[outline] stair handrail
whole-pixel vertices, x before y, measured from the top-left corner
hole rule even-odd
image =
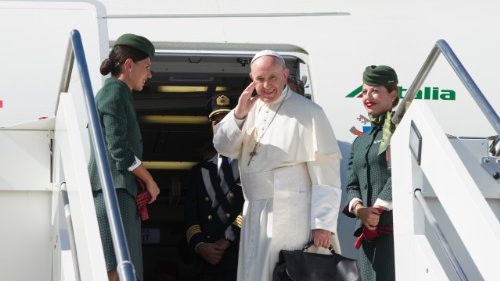
[[[75,277],[76,281],[81,281],[80,271],[80,267],[78,263],[77,264],[78,257],[77,257],[75,237],[73,226],[73,222],[72,216],[69,205],[69,198],[66,187],[66,182],[62,182],[60,185],[60,193],[62,204],[61,208],[63,209],[65,221],[66,224],[69,243],[71,250],[72,257],[74,261],[73,264],[73,268],[75,273]]]
[[[403,100],[397,108],[392,120],[397,125],[402,119],[407,108],[412,101],[425,80],[440,54],[444,56],[470,94],[494,129],[497,135],[500,135],[500,118],[483,94],[452,49],[446,41],[440,38],[435,44],[428,56],[408,90]]]
[[[457,258],[445,236],[439,224],[433,214],[424,197],[420,188],[414,188],[414,195],[421,207],[423,211],[424,215],[432,229],[438,240],[459,279],[459,280],[463,281],[467,281],[469,280],[465,274],[465,273]]]
[[[440,54],[443,54],[446,59],[472,97],[483,113],[498,135],[500,135],[500,119],[498,115],[479,88],[449,45],[444,39],[439,39],[435,44],[408,90],[403,100],[399,105],[392,119],[395,124],[400,123],[406,111],[431,70]],[[424,215],[439,241],[459,280],[468,280],[466,275],[456,256],[450,246],[439,225],[425,199],[420,188],[414,188],[414,196],[423,211]]]
[[[86,105],[86,109],[89,119],[89,129],[92,142],[91,144],[95,154],[98,173],[101,182],[105,205],[107,215],[117,262],[117,270],[120,280],[127,281],[135,281],[136,279],[134,266],[131,260],[120,211],[116,193],[111,175],[109,164],[107,157],[106,148],[101,128],[91,84],[87,63],[83,46],[81,36],[78,30],[72,30],[70,36],[60,87],[60,91],[56,102],[58,104],[60,93],[68,91],[73,64],[76,58],[76,65],[78,68]],[[58,107],[56,103],[56,111]]]

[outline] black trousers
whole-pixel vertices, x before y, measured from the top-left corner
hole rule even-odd
[[[236,267],[234,270],[230,270],[219,272],[204,272],[203,275],[203,281],[236,281],[237,277],[237,272]]]

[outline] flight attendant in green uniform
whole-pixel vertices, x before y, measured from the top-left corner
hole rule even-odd
[[[103,76],[111,73],[111,77],[107,78],[103,86],[96,96],[96,103],[107,149],[107,154],[114,185],[116,191],[122,219],[132,261],[135,267],[137,279],[143,280],[141,228],[141,222],[135,200],[138,190],[137,178],[142,180],[151,196],[150,204],[155,201],[160,191],[152,176],[141,163],[142,151],[142,140],[133,103],[132,90],[141,91],[147,80],[151,78],[151,58],[154,54],[155,50],[151,42],[144,37],[132,34],[124,34],[118,38],[109,55],[101,64],[100,71]],[[118,275],[116,270],[117,264],[108,223],[101,186],[97,170],[95,157],[92,152],[89,164],[89,171],[100,232],[105,257],[109,280],[118,280]]]
[[[369,132],[357,137],[353,143],[348,166],[347,198],[346,205],[343,212],[348,216],[357,218],[355,236],[357,236],[355,247],[360,249],[358,261],[363,281],[388,281],[395,280],[394,255],[394,246],[392,230],[392,197],[391,172],[388,163],[388,149],[391,136],[395,129],[395,125],[391,122],[392,110],[398,103],[398,80],[396,72],[391,67],[382,65],[377,66],[372,65],[365,68],[363,75],[363,81],[362,102],[371,119],[372,128]]]

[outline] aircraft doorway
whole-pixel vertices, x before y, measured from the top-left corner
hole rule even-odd
[[[189,252],[185,236],[184,217],[184,206],[189,185],[191,166],[204,159],[204,150],[212,143],[212,132],[207,116],[208,111],[207,102],[212,95],[222,93],[231,98],[236,103],[239,95],[251,81],[248,75],[250,70],[249,63],[254,53],[261,48],[254,51],[230,52],[217,51],[203,52],[183,51],[185,52],[160,51],[154,56],[152,68],[153,77],[140,93],[134,93],[134,102],[143,138],[144,151],[143,158],[144,165],[148,168],[160,187],[161,193],[156,202],[148,207],[150,219],[143,223],[143,258],[145,281],[170,280],[160,279],[159,275],[178,275],[177,280],[190,281],[199,280],[199,270],[193,254]],[[285,59],[291,74],[295,77],[307,77],[306,67],[302,60],[295,56],[286,55]],[[306,86],[306,94],[310,94],[310,88]]]

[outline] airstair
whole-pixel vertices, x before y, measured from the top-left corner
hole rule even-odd
[[[88,136],[87,122],[79,72],[65,79],[59,85],[68,85],[71,81],[71,87],[57,89],[63,63],[65,49],[70,31],[76,28],[85,34],[86,50],[92,69],[96,69],[103,53],[109,49],[106,30],[102,24],[105,10],[103,4],[80,1],[0,1],[0,18],[5,27],[1,34],[8,42],[2,50],[8,70],[2,77],[2,100],[0,134],[0,155],[2,155],[0,181],[0,220],[2,224],[0,244],[0,280],[17,281],[33,280],[48,281],[71,280],[107,280],[105,265],[87,172],[87,157],[89,149]],[[102,78],[97,74],[92,76],[94,85],[100,83]],[[73,63],[66,70],[72,71]]]
[[[500,252],[500,153],[497,148],[500,131],[500,120],[496,111],[490,105],[448,44],[440,39],[435,45],[410,88],[393,120],[399,124],[391,142],[391,158],[393,190],[396,273],[397,280],[475,280],[500,280],[500,268],[496,254]],[[408,108],[407,106],[425,79],[440,54],[444,56],[474,99],[489,123],[475,125],[492,127],[493,136],[464,137],[448,135],[429,107],[424,103],[414,103]]]
[[[104,194],[118,263],[117,269],[121,280],[136,280],[133,264],[131,262],[109,169],[105,152],[105,148],[92,90],[80,33],[74,29],[71,34],[54,117],[10,127],[0,128],[0,152],[5,159],[17,159],[13,161],[4,161],[0,162],[3,173],[0,181],[0,200],[3,210],[10,210],[0,214],[1,222],[8,227],[2,229],[0,260],[5,265],[0,272],[0,280],[19,281],[30,280],[53,281],[108,280],[87,168],[89,148],[95,151]],[[70,82],[81,84],[70,87]],[[79,71],[72,75],[73,67]],[[80,87],[75,94],[75,86]]]
[[[121,280],[128,281],[136,280],[134,266],[131,262],[115,191],[112,180],[104,141],[90,80],[89,74],[81,37],[79,31],[73,30],[71,34],[61,86],[61,93],[55,123],[55,138],[57,142],[54,153],[55,166],[58,170],[56,182],[61,182],[61,196],[59,212],[65,214],[64,224],[69,244],[68,262],[63,264],[72,264],[72,272],[69,268],[63,272],[71,271],[69,275],[77,280],[107,280],[104,258],[98,228],[87,167],[88,159],[85,147],[90,147],[95,153],[100,180],[103,184],[103,192],[118,266],[117,271]],[[73,63],[76,63],[77,74],[83,89],[83,98],[67,93],[72,74]],[[61,278],[61,280],[73,280],[66,278]],[[58,244],[63,244],[61,239]]]

